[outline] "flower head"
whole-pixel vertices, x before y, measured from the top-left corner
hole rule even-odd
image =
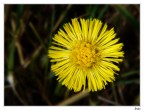
[[[119,39],[120,38],[115,38],[116,35],[113,28],[109,30],[107,30],[107,24],[103,25],[101,21],[97,19],[86,19],[88,20],[83,19],[77,20],[79,19],[76,18],[72,19],[72,23],[67,23],[63,25],[64,30],[60,29],[57,34],[53,37],[52,45],[49,49],[48,51],[48,55],[51,59],[52,64],[51,68],[53,72],[55,72],[56,76],[58,76],[58,80],[69,89],[73,89],[76,92],[81,90],[82,89],[88,88],[89,91],[95,91],[103,89],[107,83],[108,82],[113,82],[115,79],[114,74],[116,74],[116,72],[120,70],[118,66],[116,66],[116,64],[122,61],[122,57],[124,56],[124,52],[120,50],[122,50],[123,45],[122,43],[118,43]]]

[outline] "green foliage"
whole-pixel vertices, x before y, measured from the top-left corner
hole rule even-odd
[[[116,7],[115,7],[122,15],[123,16],[127,19],[127,21],[131,23],[137,30],[138,32],[140,27],[139,23],[131,13],[131,12],[128,11],[124,6],[120,5],[116,5]]]

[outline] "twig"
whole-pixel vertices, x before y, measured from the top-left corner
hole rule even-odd
[[[120,14],[117,12],[113,14],[110,18],[111,19],[108,19],[107,23],[110,23]]]
[[[17,48],[18,53],[21,65],[23,65],[25,61],[24,60],[24,56],[23,55],[21,46],[18,41],[15,43],[15,44]]]
[[[4,18],[4,23],[7,23],[8,18],[10,14],[9,14],[11,9],[11,5],[5,4],[4,7],[5,12],[4,15],[5,13]],[[6,27],[6,26],[5,25],[5,27]]]
[[[46,101],[47,105],[52,105],[51,101],[50,101],[48,96],[46,95],[45,90],[45,86],[43,85],[42,84],[38,78],[36,76],[37,79],[36,80],[39,86],[39,90],[42,92],[40,92],[43,99]]]
[[[113,83],[111,84],[114,97],[114,98],[117,104],[118,102],[117,93],[116,92],[114,84]]]
[[[41,37],[37,31],[32,23],[30,21],[29,25],[33,31],[35,35],[42,45],[45,50],[47,50],[47,49],[42,39],[41,38]]]
[[[57,104],[58,105],[60,106],[67,105],[71,104],[83,98],[88,96],[89,94],[87,88],[86,90],[79,93],[65,100],[64,101]]]
[[[39,46],[35,51],[35,53],[34,51],[32,55],[28,60],[27,59],[23,65],[24,68],[26,68],[31,62],[34,57],[36,57],[36,56],[40,51],[42,48],[42,46]],[[30,59],[31,59],[31,60],[30,61]]]
[[[5,84],[4,89],[8,89],[11,88],[11,85],[6,85]]]
[[[68,5],[65,11],[66,12],[63,12],[59,19],[56,23],[53,29],[52,28],[52,32],[54,32],[60,24],[67,13],[71,7],[71,5]]]
[[[120,87],[119,85],[118,90],[122,103],[125,104],[126,104],[125,100],[124,99],[123,92],[122,94],[121,85]]]
[[[52,104],[46,95],[44,91],[42,94],[43,99],[45,100],[48,105],[52,105]]]
[[[119,104],[113,101],[107,99],[100,96],[98,96],[98,99],[102,101],[106,102],[110,104],[116,105],[120,105]]]
[[[25,68],[29,65],[32,60],[29,60],[35,57],[40,51],[42,48],[42,46],[39,46],[36,50],[31,57],[32,58],[30,58],[27,60],[25,60],[23,55],[21,46],[18,41],[17,41],[15,45],[16,45],[19,57],[21,65]]]

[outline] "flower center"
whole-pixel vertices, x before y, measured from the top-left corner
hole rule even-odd
[[[87,68],[92,66],[92,65],[96,60],[96,50],[95,49],[90,43],[79,41],[75,46],[72,51],[72,54],[71,55],[74,62],[78,65],[82,67],[87,67]]]

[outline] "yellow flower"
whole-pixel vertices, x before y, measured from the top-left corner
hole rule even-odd
[[[51,68],[53,72],[55,72],[56,76],[58,76],[58,81],[62,82],[62,85],[65,85],[68,89],[72,89],[76,92],[80,91],[80,90],[88,88],[89,91],[95,91],[103,89],[107,83],[108,82],[113,82],[115,79],[114,74],[115,74],[117,73],[115,72],[120,70],[118,66],[116,66],[116,64],[122,61],[122,57],[124,56],[124,52],[122,51],[123,43],[118,43],[119,39],[120,38],[115,38],[116,35],[113,28],[109,30],[107,30],[107,24],[102,25],[101,21],[97,19],[86,19],[88,20],[83,19],[77,20],[79,19],[76,18],[72,19],[72,23],[67,23],[63,25],[64,30],[60,29],[57,34],[53,37],[52,45],[49,49],[48,51],[48,55],[51,59],[52,64]]]

